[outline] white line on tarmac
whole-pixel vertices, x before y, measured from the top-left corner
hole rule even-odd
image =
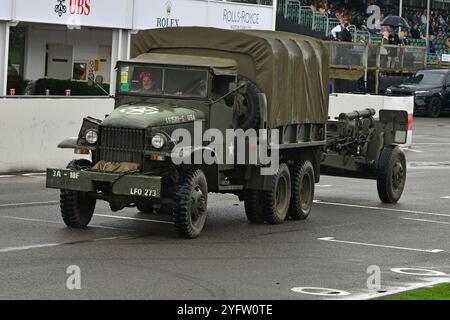
[[[131,217],[118,216],[110,215],[98,214],[94,214],[94,216],[110,218],[118,219],[131,220],[139,221],[152,222],[166,224],[173,224],[173,222],[156,220],[148,219],[135,218]]]
[[[318,240],[322,241],[335,242],[342,243],[359,245],[366,246],[377,247],[393,249],[422,252],[433,253],[439,253],[444,251],[445,250],[439,249],[433,249],[429,250],[412,248],[394,246],[384,245],[375,244],[359,242],[346,241],[342,240],[337,240],[332,237],[325,237],[323,238],[318,238]]]
[[[415,141],[414,145],[450,145],[450,143],[445,143],[443,142],[439,143],[425,143],[427,142],[420,143],[416,143]]]
[[[62,245],[73,244],[78,242],[83,243],[81,242],[100,241],[105,241],[109,240],[124,239],[129,237],[118,236],[118,237],[101,238],[97,239],[90,239],[83,241],[78,241],[63,243],[54,243],[44,244],[34,245],[15,247],[9,247],[1,249],[0,248],[0,253],[6,253],[11,252],[28,250],[35,249],[50,247],[60,246]]]
[[[8,178],[15,177],[15,175],[0,175],[0,178]]]
[[[23,174],[21,175],[27,177],[38,176],[42,176],[46,175],[46,172],[37,172],[35,173],[29,173]]]
[[[316,185],[316,187],[329,188],[334,186],[332,185],[318,185],[320,184]]]
[[[9,219],[25,221],[34,222],[39,222],[51,224],[63,224],[63,222],[48,220],[32,218],[27,218],[8,216],[0,216],[0,218],[5,218]],[[89,227],[103,229],[118,230],[125,231],[136,232],[137,230],[121,228],[112,227],[108,226],[104,226],[92,224],[90,224]]]
[[[442,199],[450,199],[450,196],[444,196],[442,197],[440,198]]]
[[[405,217],[401,217],[401,219],[407,220],[411,220],[421,222],[433,223],[438,224],[450,225],[450,222],[438,221],[434,220],[420,219],[411,218]]]
[[[45,244],[35,245],[16,247],[10,247],[2,249],[0,249],[0,253],[4,253],[16,251],[20,251],[34,249],[48,247],[52,247],[62,245],[62,243],[53,243],[49,244]]]
[[[46,201],[36,202],[18,203],[14,203],[0,204],[0,208],[2,207],[6,207],[23,206],[42,205],[53,205],[58,204],[61,202],[56,200],[54,201]]]
[[[406,151],[417,153],[423,153],[423,151],[415,149],[409,149],[411,148],[407,149],[403,149]]]
[[[375,207],[371,206],[355,205],[342,203],[338,203],[328,202],[320,200],[314,200],[314,203],[322,204],[327,205],[331,205],[347,207],[358,208],[377,210],[384,211],[389,211],[405,213],[429,215],[449,217],[450,217],[450,214],[436,213],[417,211],[402,209],[396,209],[384,207]]]

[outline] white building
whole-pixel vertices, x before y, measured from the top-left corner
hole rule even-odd
[[[100,74],[114,89],[114,77],[112,77],[116,60],[129,58],[131,34],[140,30],[164,27],[191,26],[209,26],[230,29],[259,29],[274,30],[275,24],[276,0],[236,0],[232,1],[218,0],[1,0],[0,13],[0,97],[16,92],[20,93],[19,79],[34,80],[45,78],[85,81],[88,74]]]

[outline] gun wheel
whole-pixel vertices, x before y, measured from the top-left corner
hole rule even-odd
[[[387,203],[396,203],[400,198],[404,189],[406,181],[406,159],[402,150],[397,146],[388,146],[383,149],[380,157],[378,166],[377,187],[379,197],[382,202]]]
[[[186,172],[182,178],[178,186],[175,197],[176,206],[173,212],[173,217],[176,231],[181,237],[191,239],[199,236],[205,224],[207,212],[207,205],[208,191],[206,178],[204,174],[201,170],[195,170],[193,169]]]

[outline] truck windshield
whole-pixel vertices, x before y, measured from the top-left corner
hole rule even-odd
[[[412,84],[429,85],[433,85],[438,86],[442,85],[446,74],[440,73],[422,72],[424,73],[418,73],[414,76],[410,78],[408,78],[405,82],[405,84]]]
[[[119,68],[119,92],[129,94],[144,95],[171,96],[197,98],[207,98],[208,94],[208,70],[182,68],[178,67],[162,67],[146,65],[121,65]]]

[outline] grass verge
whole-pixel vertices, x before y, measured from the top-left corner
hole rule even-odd
[[[423,288],[412,291],[407,292],[391,296],[385,298],[385,300],[450,300],[450,284],[442,284],[431,288]]]

